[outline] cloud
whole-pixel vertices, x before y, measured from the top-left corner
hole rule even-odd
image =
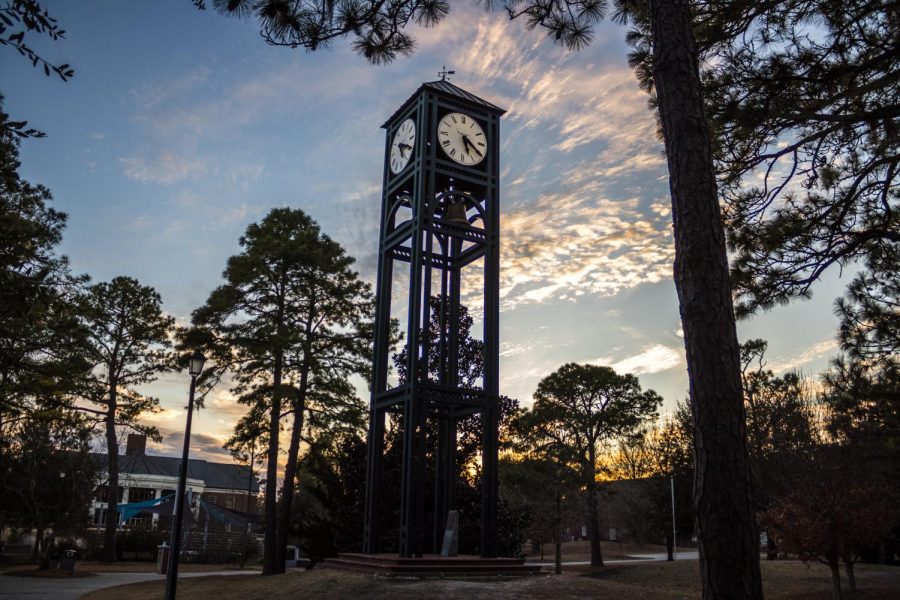
[[[636,199],[616,200],[605,198],[592,198],[581,192],[567,194],[547,194],[538,199],[537,204],[501,216],[502,253],[501,278],[501,296],[504,310],[522,303],[540,302],[559,297],[569,298],[587,293],[603,296],[611,296],[624,289],[670,278],[674,253],[668,221],[656,215],[644,213]]]
[[[145,82],[131,91],[132,100],[146,109],[157,108],[173,101],[188,101],[194,97],[194,93],[209,82],[210,69],[201,67],[174,77],[168,77],[163,81],[152,83]]]
[[[320,57],[318,62],[299,61],[268,68],[260,68],[257,63],[252,71],[242,71],[230,81],[237,82],[220,89],[219,77],[226,77],[221,72],[210,78],[208,72],[201,77],[188,74],[171,87],[161,83],[157,87],[164,90],[152,99],[142,102],[138,120],[147,123],[155,133],[164,137],[179,136],[190,138],[200,138],[231,133],[244,127],[286,116],[308,118],[311,107],[325,106],[336,98],[355,98],[362,87],[368,86],[376,82],[376,71],[361,61],[335,68],[323,68],[319,61],[327,61],[329,57]],[[197,103],[196,95],[213,100]],[[142,91],[138,90],[132,94],[146,96]],[[215,93],[208,93],[210,87],[215,87]]]
[[[177,422],[182,422],[185,418],[185,411],[180,409],[173,409],[161,405],[161,411],[150,413],[149,412],[141,414],[141,423],[143,424],[161,427],[168,423]]]
[[[207,416],[229,421],[232,425],[249,411],[249,407],[243,404],[238,403],[237,398],[228,390],[221,387],[212,391],[204,400],[204,411]]]
[[[508,357],[526,353],[532,350],[532,345],[517,344],[508,342],[501,342],[499,349],[499,357]]]
[[[194,459],[202,459],[217,462],[231,462],[230,453],[222,448],[226,439],[216,435],[192,432],[190,442],[190,457]],[[160,431],[163,436],[162,443],[148,442],[148,450],[153,454],[162,456],[175,457],[180,456],[183,447],[184,429],[170,429],[161,427]]]
[[[154,183],[168,185],[188,179],[194,179],[207,174],[207,163],[199,158],[192,158],[168,152],[163,152],[158,156],[149,160],[141,156],[131,156],[120,158],[125,176],[130,179],[147,183]]]
[[[618,360],[608,357],[603,357],[590,361],[595,364],[612,367],[618,373],[629,373],[635,375],[657,373],[665,371],[683,364],[683,352],[660,344],[655,344],[634,355]]]
[[[152,227],[154,223],[153,218],[148,215],[139,215],[134,217],[131,221],[126,224],[126,227],[134,231],[146,231]]]
[[[803,366],[827,355],[838,349],[838,342],[833,339],[828,339],[815,344],[804,350],[794,357],[776,359],[774,363],[768,366],[776,374],[799,369]]]

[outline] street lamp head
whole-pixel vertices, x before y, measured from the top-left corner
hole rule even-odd
[[[199,350],[195,350],[195,351],[189,359],[189,372],[192,377],[198,376],[202,371],[205,361],[205,357]]]

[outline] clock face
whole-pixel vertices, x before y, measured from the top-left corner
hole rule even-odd
[[[413,152],[415,137],[415,124],[412,119],[406,119],[398,128],[393,138],[391,145],[389,158],[391,171],[395,174],[399,173],[406,167],[409,162]]]
[[[438,125],[438,141],[445,154],[458,163],[467,166],[476,165],[483,160],[487,152],[486,137],[482,128],[476,120],[469,116],[459,113],[449,113],[442,117]]]

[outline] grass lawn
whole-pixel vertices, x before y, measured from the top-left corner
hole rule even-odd
[[[96,572],[81,570],[70,572],[54,568],[41,570],[29,565],[29,568],[11,569],[4,570],[2,574],[11,576],[28,577],[51,579],[62,579],[79,578],[96,576]]]
[[[646,544],[640,545],[632,543],[601,541],[601,552],[604,560],[612,560],[625,559],[634,554],[653,554],[666,552],[665,546]],[[561,543],[562,561],[590,561],[590,546],[588,541],[575,541]],[[534,552],[526,555],[526,559],[530,561],[554,562],[555,550],[553,543],[546,543],[543,548],[543,560],[540,552]],[[530,547],[526,545],[525,549],[530,551]]]
[[[321,568],[265,578],[258,576],[215,576],[179,581],[179,592],[188,597],[214,597],[218,600],[262,598],[276,600],[334,600],[363,598],[367,600],[418,600],[437,597],[462,598],[469,600],[519,600],[611,598],[618,600],[671,600],[700,598],[698,564],[694,561],[652,562],[610,566],[593,572],[586,568],[570,569],[562,576],[543,576],[485,581],[431,580],[393,580]],[[806,565],[793,561],[764,562],[763,571],[766,598],[772,600],[810,600],[830,597],[830,577],[827,569],[820,565]],[[900,568],[865,565],[858,565],[857,578],[861,593],[855,597],[867,600],[894,600],[900,596]],[[115,600],[126,597],[130,600],[158,600],[163,594],[164,582],[158,581],[107,589],[84,596],[83,600]]]

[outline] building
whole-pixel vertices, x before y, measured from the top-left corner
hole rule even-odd
[[[224,513],[251,519],[257,514],[257,496],[259,492],[259,483],[248,467],[231,463],[218,463],[197,459],[189,459],[186,485],[195,519],[199,519],[199,512],[202,504],[215,509],[224,509]],[[143,502],[175,494],[181,458],[146,455],[146,435],[128,434],[126,453],[119,456],[119,486],[117,503],[124,504]],[[105,524],[109,495],[108,486],[104,484],[108,462],[107,454],[93,454],[101,484],[97,488],[91,508],[94,525],[100,526]],[[145,512],[129,517],[125,525],[151,527],[158,523],[160,514]]]

